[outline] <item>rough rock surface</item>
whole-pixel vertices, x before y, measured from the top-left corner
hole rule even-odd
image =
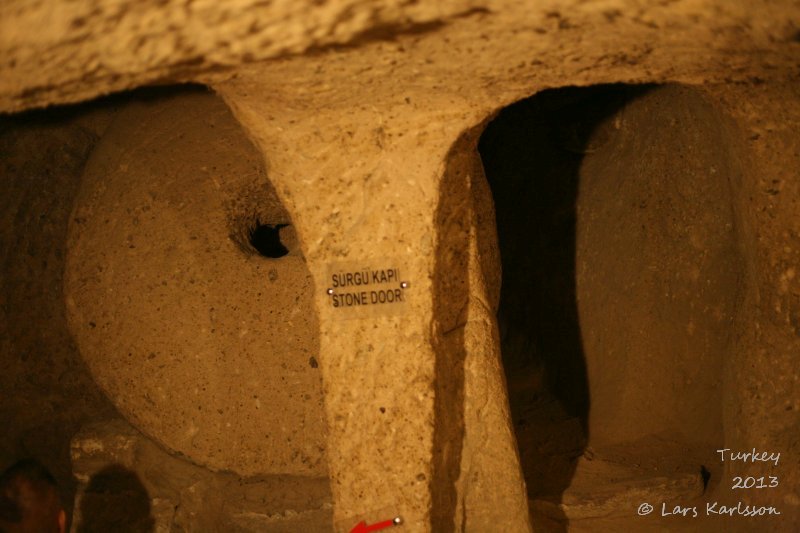
[[[71,461],[79,486],[74,523],[78,531],[154,531],[158,532],[183,531],[268,531],[278,533],[296,531],[319,531],[327,528],[332,517],[329,487],[326,479],[300,476],[266,476],[245,479],[230,473],[214,473],[168,453],[119,418],[92,423],[80,430],[71,443]]]
[[[63,296],[63,279],[66,254],[66,233],[74,199],[79,189],[83,166],[113,113],[108,107],[98,106],[91,113],[69,110],[48,114],[37,112],[0,119],[0,261],[0,388],[0,426],[3,430],[0,440],[0,462],[3,468],[19,457],[37,456],[52,470],[62,488],[62,499],[70,509],[74,486],[69,460],[69,442],[73,434],[89,419],[112,415],[115,409],[98,388],[88,371],[69,330]]]
[[[724,123],[724,137],[702,127],[687,129],[708,142],[726,141],[732,159],[730,192],[742,278],[726,354],[721,363],[721,407],[703,406],[702,413],[719,412],[722,420],[695,419],[686,427],[721,435],[719,446],[781,450],[786,460],[778,468],[781,490],[742,494],[741,499],[782,506],[781,528],[796,529],[800,515],[797,370],[793,358],[798,352],[798,137],[800,107],[797,93],[800,7],[793,1],[730,2],[726,0],[598,0],[417,3],[412,2],[204,3],[163,2],[74,4],[55,1],[4,4],[0,25],[0,108],[6,112],[79,101],[144,84],[195,81],[208,84],[223,97],[263,157],[268,177],[293,223],[313,281],[313,302],[318,312],[320,359],[328,428],[327,451],[336,529],[347,530],[360,519],[379,517],[385,511],[403,515],[411,531],[484,530],[500,522],[507,531],[529,531],[525,492],[505,397],[495,312],[499,278],[497,243],[484,226],[491,210],[476,150],[479,133],[500,108],[548,88],[606,83],[681,83],[702,87],[718,114],[698,114]],[[345,321],[330,305],[330,269],[343,265],[395,265],[412,285],[403,313]],[[753,466],[722,464],[717,493],[731,500],[728,482],[732,475],[765,475]],[[731,236],[720,228],[704,229],[693,237],[723,249]],[[722,190],[724,184],[687,182],[677,195]],[[676,211],[690,218],[706,201],[698,196]],[[2,357],[16,363],[22,355],[16,344],[6,343]],[[630,389],[629,402],[648,402],[645,386]],[[710,335],[707,343],[718,356],[725,343]],[[721,318],[702,314],[712,334]],[[15,269],[16,287],[34,277]],[[715,220],[729,220],[722,207],[714,205]],[[598,404],[612,410],[617,399],[606,397]],[[749,523],[730,521],[725,529],[748,528]],[[647,368],[642,353],[630,363]],[[58,297],[47,302],[64,315]],[[654,167],[668,168],[669,160],[658,160]],[[600,205],[586,214],[612,208]]]
[[[516,88],[529,95],[534,87],[587,83],[600,73],[624,82],[645,78],[701,81],[785,75],[795,66],[800,8],[792,1],[730,2],[726,0],[693,0],[649,2],[638,0],[548,0],[544,2],[453,0],[431,4],[410,1],[264,2],[241,0],[234,2],[148,2],[132,4],[103,0],[82,3],[20,0],[3,5],[0,49],[5,60],[0,68],[0,109],[17,110],[59,102],[72,102],[153,82],[189,79],[213,70],[229,78],[241,64],[299,56],[338,65],[342,59],[360,76],[350,81],[367,86],[384,75],[391,75],[393,93],[399,87],[447,88],[455,95],[460,84],[476,99],[502,104],[498,96]],[[338,80],[325,67],[307,72],[316,81],[306,89],[338,92],[338,101],[359,93],[340,90]],[[298,90],[285,78],[271,76],[276,84],[291,90]]]
[[[96,380],[126,417],[166,446],[216,470],[232,470],[244,475],[276,473],[325,476],[325,429],[318,347],[318,326],[311,300],[311,280],[302,254],[295,241],[282,257],[262,257],[249,241],[253,229],[292,223],[268,182],[261,159],[221,100],[204,89],[175,96],[155,95],[121,109],[87,163],[71,224],[65,279],[69,319],[79,347]]]

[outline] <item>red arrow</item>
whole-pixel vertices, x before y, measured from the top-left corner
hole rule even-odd
[[[380,530],[385,529],[396,524],[393,520],[387,520],[371,525],[367,525],[365,521],[363,521],[356,525],[349,533],[367,533]]]

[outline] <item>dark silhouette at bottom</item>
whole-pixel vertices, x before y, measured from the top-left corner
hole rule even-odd
[[[113,531],[119,533],[148,533],[154,531],[155,521],[151,513],[150,499],[147,491],[135,473],[119,465],[111,465],[101,470],[92,477],[81,498],[77,529],[77,533],[104,533]]]

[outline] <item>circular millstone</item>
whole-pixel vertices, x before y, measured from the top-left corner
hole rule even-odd
[[[325,433],[321,378],[318,367],[318,324],[312,301],[312,281],[296,239],[283,243],[287,252],[276,258],[264,257],[247,240],[260,225],[278,228],[275,238],[285,237],[291,221],[267,179],[262,159],[222,101],[204,90],[132,101],[119,113],[88,162],[70,227],[64,289],[71,328],[91,373],[123,415],[151,438],[203,465],[249,475],[273,473],[324,475],[327,467],[324,458]]]

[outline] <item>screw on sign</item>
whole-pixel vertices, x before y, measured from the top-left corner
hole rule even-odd
[[[376,523],[371,525],[367,525],[365,521],[358,523],[349,533],[367,533],[382,530],[392,526],[402,525],[402,518],[398,516],[392,519]]]

